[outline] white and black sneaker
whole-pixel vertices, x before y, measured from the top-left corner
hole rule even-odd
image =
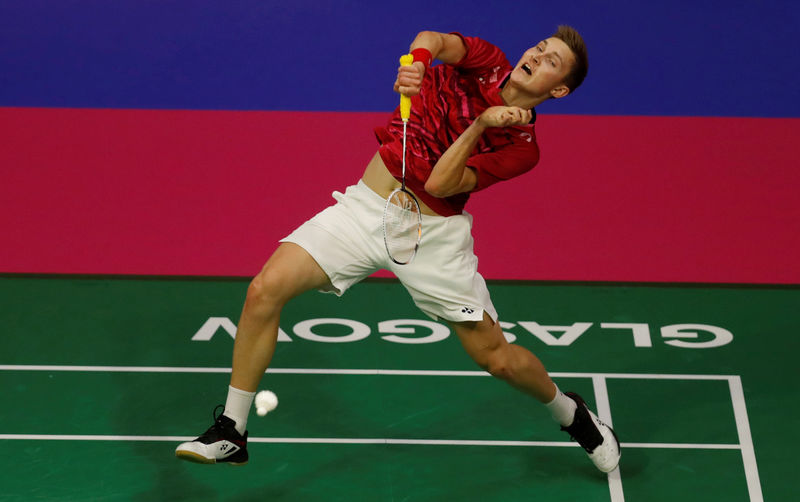
[[[220,405],[215,408],[213,415],[214,423],[204,434],[192,441],[183,443],[176,448],[175,455],[181,459],[197,463],[209,464],[218,463],[229,463],[233,465],[242,465],[248,462],[247,441],[248,434],[246,431],[242,436],[235,428],[235,421],[222,414],[217,415],[217,410],[225,406]]]
[[[600,471],[608,473],[612,471],[618,466],[621,454],[619,441],[613,429],[598,419],[596,415],[589,410],[585,402],[578,394],[571,392],[564,393],[576,402],[577,406],[573,422],[569,427],[561,427],[561,430],[568,432],[572,439],[578,442],[588,454],[593,463]]]

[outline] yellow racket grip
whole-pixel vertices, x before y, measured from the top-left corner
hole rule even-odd
[[[411,106],[411,100],[408,96],[401,94],[400,101],[400,105],[401,117],[403,121],[408,121],[410,116]],[[401,66],[411,66],[413,62],[413,55],[407,54],[400,57],[400,62]]]

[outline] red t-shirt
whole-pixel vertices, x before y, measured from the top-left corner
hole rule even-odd
[[[443,64],[430,67],[425,74],[419,95],[412,97],[411,115],[407,125],[406,185],[437,213],[446,216],[460,214],[469,198],[469,193],[461,193],[445,198],[437,198],[424,191],[424,185],[439,158],[481,112],[492,106],[505,105],[500,95],[502,85],[513,68],[505,56],[496,46],[476,37],[465,37],[456,33],[464,41],[467,51],[463,59],[454,65]],[[506,180],[527,172],[535,166],[539,158],[539,151],[534,132],[535,109],[532,122],[528,125],[486,129],[466,164],[477,172],[477,184],[473,191],[481,190],[499,181]],[[376,127],[375,133],[380,145],[379,152],[390,173],[400,181],[402,174],[402,143],[403,125],[398,106],[386,127]]]

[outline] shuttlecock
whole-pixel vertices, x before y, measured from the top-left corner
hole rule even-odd
[[[254,404],[258,415],[263,416],[277,407],[278,401],[276,394],[269,390],[265,390],[260,392],[256,395]]]

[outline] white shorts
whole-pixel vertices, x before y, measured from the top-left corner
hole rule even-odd
[[[304,248],[326,273],[333,287],[325,291],[341,296],[348,288],[380,269],[387,269],[395,274],[410,294],[417,307],[433,319],[457,322],[482,320],[484,310],[496,322],[497,316],[484,279],[477,271],[478,260],[474,253],[471,233],[472,217],[467,213],[448,217],[422,215],[422,235],[418,252],[411,264],[397,265],[388,258],[384,243],[382,220],[385,200],[360,181],[357,185],[348,187],[345,193],[333,192],[332,196],[337,202],[310,219],[281,241],[294,243]]]

